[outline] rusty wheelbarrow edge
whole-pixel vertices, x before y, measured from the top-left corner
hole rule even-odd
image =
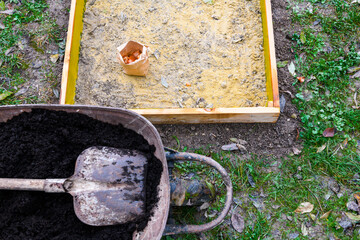
[[[48,104],[28,104],[26,105],[16,105],[0,106],[0,122],[4,122],[24,112],[31,112],[33,108],[61,111],[65,111],[69,113],[81,113],[100,121],[112,124],[121,124],[125,127],[134,131],[141,135],[148,141],[150,145],[154,145],[156,149],[155,156],[162,161],[164,171],[161,177],[158,191],[159,201],[147,226],[143,231],[134,233],[133,239],[139,240],[146,239],[160,239],[162,235],[169,235],[185,233],[196,233],[209,230],[221,223],[226,216],[230,209],[232,201],[232,185],[231,180],[225,169],[221,165],[211,158],[196,154],[181,153],[168,149],[165,157],[165,151],[159,133],[149,120],[130,110],[110,107],[105,107],[86,105],[70,105]],[[169,212],[170,202],[170,189],[167,160],[174,161],[198,161],[210,165],[219,171],[226,186],[227,193],[224,208],[218,217],[212,221],[208,223],[200,225],[166,225]]]

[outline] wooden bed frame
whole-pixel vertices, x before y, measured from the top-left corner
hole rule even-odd
[[[265,122],[276,122],[280,113],[278,85],[274,39],[271,6],[270,0],[260,0],[263,30],[266,79],[266,88],[268,100],[265,107],[218,108],[209,109],[197,108],[157,109],[129,109],[142,115],[155,124],[193,123],[229,123],[242,122],[246,123]],[[78,72],[78,66],[80,46],[81,34],[83,26],[83,15],[85,8],[85,0],[72,0],[71,7],[68,30],[62,78],[60,100],[60,104],[74,104],[76,83]]]

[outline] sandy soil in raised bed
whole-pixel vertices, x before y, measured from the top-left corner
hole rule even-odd
[[[175,108],[184,107],[188,108],[199,107],[242,107],[265,106],[266,100],[264,59],[262,45],[263,41],[260,5],[258,0],[249,1],[229,0],[218,0],[213,4],[207,4],[202,1],[177,0],[165,1],[152,0],[148,1],[138,0],[127,1],[121,0],[98,0],[87,2],[85,11],[77,85],[77,96],[76,103],[83,104],[101,105],[128,108]],[[150,58],[150,71],[146,77],[137,77],[125,75],[116,59],[116,48],[128,40],[134,40],[149,45],[153,53]]]

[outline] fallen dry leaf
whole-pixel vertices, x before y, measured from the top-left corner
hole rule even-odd
[[[326,147],[326,144],[322,145],[321,147],[317,148],[317,153],[319,153],[323,151]]]
[[[56,63],[59,58],[59,54],[55,54],[50,56],[50,60],[52,63]]]
[[[208,209],[210,206],[211,205],[207,202],[206,202],[202,204],[199,209],[202,210]]]
[[[14,9],[10,10],[0,11],[0,14],[5,14],[12,15],[14,13]]]
[[[348,209],[349,210],[357,212],[359,212],[360,208],[359,210],[359,205],[354,201],[349,201],[346,205]]]
[[[236,143],[232,143],[234,144],[223,145],[221,148],[222,150],[227,151],[232,151],[239,150],[239,148],[238,148]]]
[[[353,225],[351,221],[343,220],[338,222],[341,227],[345,230],[352,227]]]
[[[27,92],[28,88],[29,87],[23,87],[17,92],[16,92],[14,96],[18,96],[22,95]]]
[[[356,192],[358,193],[354,193],[353,197],[354,195],[354,197],[357,201],[358,206],[360,207],[360,192]]]
[[[210,211],[210,213],[206,212],[204,213],[206,214],[204,214],[206,218],[212,218],[216,216],[217,212],[215,209],[214,211]]]
[[[295,155],[299,155],[301,152],[301,150],[297,149],[299,148],[293,147],[292,150],[294,154]]]
[[[236,145],[240,151],[247,151],[246,147],[240,144],[236,144]]]
[[[326,128],[323,133],[323,136],[326,137],[333,137],[335,133],[335,128]]]
[[[338,194],[340,192],[341,188],[339,184],[332,178],[331,177],[328,181],[328,188],[336,194]]]
[[[360,215],[356,215],[352,213],[348,212],[345,212],[346,216],[350,219],[356,221],[360,221]]]
[[[357,72],[353,75],[349,78],[360,78],[360,71]]]
[[[308,235],[308,231],[307,228],[303,222],[301,226],[301,231],[303,236],[307,236]]]
[[[323,214],[320,218],[321,219],[327,219],[329,216],[331,212],[331,210]]]
[[[353,96],[354,100],[355,106],[351,106],[356,109],[357,108],[358,108],[357,96],[357,92],[355,92],[354,97]],[[359,72],[360,72],[360,71],[359,70]]]
[[[348,143],[348,139],[347,138],[343,141],[343,144],[342,142],[344,149],[346,147]]]
[[[297,213],[308,213],[312,211],[314,207],[314,205],[309,202],[305,202],[301,203],[297,209],[294,211]]]
[[[347,72],[351,74],[352,73],[356,72],[360,70],[360,66],[356,66],[348,68]]]
[[[248,174],[248,170],[247,173],[248,181],[252,188],[253,186],[253,188],[256,187],[256,184],[251,174],[249,172]]]
[[[243,232],[244,228],[244,220],[242,216],[241,217],[240,213],[236,212],[232,214],[231,218],[231,222],[233,227],[236,231],[240,233]]]
[[[296,128],[297,131],[296,142],[299,138],[299,130],[297,129]]]

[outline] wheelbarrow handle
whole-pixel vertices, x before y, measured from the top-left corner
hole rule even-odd
[[[168,161],[198,161],[209,165],[215,168],[221,175],[223,180],[226,187],[226,201],[223,209],[218,217],[211,222],[199,225],[180,225],[170,224],[166,225],[163,235],[185,234],[188,233],[197,233],[210,230],[220,224],[227,215],[230,209],[232,202],[233,191],[231,179],[225,169],[217,162],[211,158],[202,155],[191,153],[181,152],[177,152],[173,150],[166,149],[166,157]]]

